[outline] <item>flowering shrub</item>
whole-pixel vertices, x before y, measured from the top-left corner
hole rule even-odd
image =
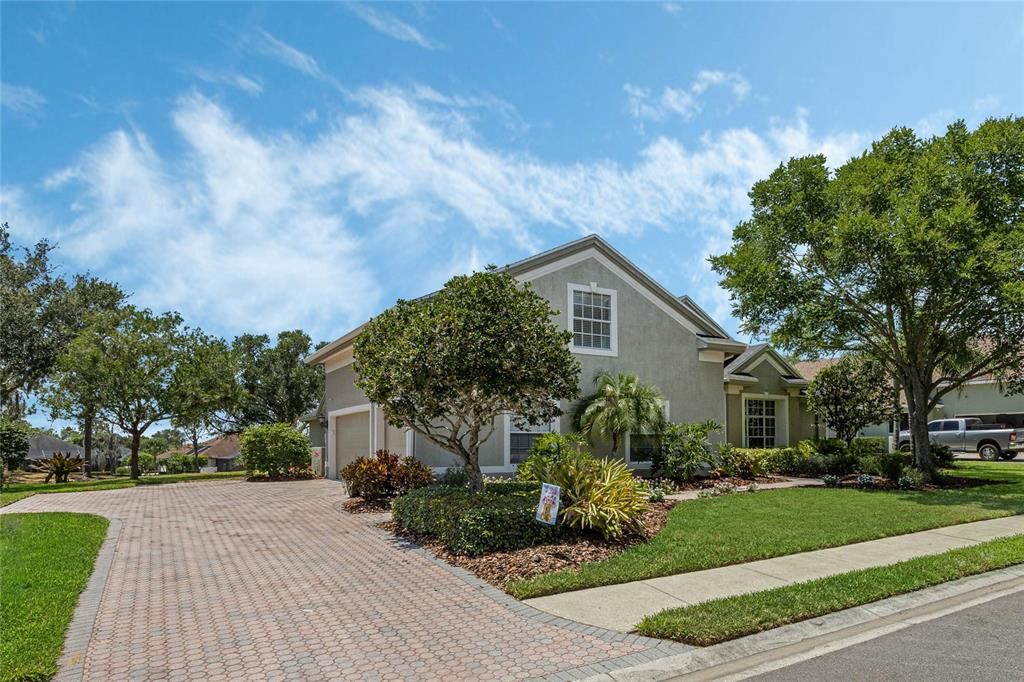
[[[429,485],[433,480],[432,470],[411,456],[403,458],[386,450],[378,450],[372,458],[360,457],[341,469],[341,476],[345,483],[350,496],[368,499],[382,499],[404,494],[410,490]]]
[[[863,488],[872,488],[874,485],[874,480],[872,476],[868,474],[861,474],[857,479],[857,483],[858,487]]]

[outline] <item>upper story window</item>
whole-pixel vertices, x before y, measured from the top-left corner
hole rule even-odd
[[[617,324],[616,291],[597,287],[595,282],[588,285],[569,284],[568,299],[571,303],[569,311],[569,327],[573,333],[572,348],[575,352],[606,355],[617,355]]]

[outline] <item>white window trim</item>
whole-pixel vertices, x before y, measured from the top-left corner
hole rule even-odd
[[[518,465],[511,462],[511,442],[512,424],[511,415],[507,413],[503,415],[503,465],[497,466],[481,467],[482,473],[511,473],[517,471]],[[551,419],[550,432],[555,433],[560,433],[561,419],[560,415]]]
[[[617,290],[601,288],[594,282],[587,284],[571,283],[567,284],[566,314],[567,318],[567,331],[574,332],[574,314],[573,291],[582,291],[601,294],[610,296],[611,313],[610,326],[610,349],[584,348],[575,346],[574,339],[570,339],[569,346],[572,353],[578,354],[617,357],[617,326],[618,321],[617,306]]]
[[[645,469],[651,466],[651,461],[633,462],[631,458],[631,434],[627,431],[624,441],[625,444],[624,457],[626,464],[632,469]],[[667,423],[671,420],[670,413],[670,400],[664,400],[663,409],[663,415]]]
[[[328,422],[326,476],[337,481],[339,477],[337,466],[336,439],[336,418],[356,413],[367,412],[370,420],[369,454],[375,452],[375,441],[376,431],[373,416],[374,404],[369,403],[330,411],[327,414]]]
[[[773,394],[748,394],[744,393],[742,396],[742,440],[744,448],[748,447],[747,428],[747,404],[748,400],[771,400],[782,403],[782,413],[781,418],[784,429],[784,437],[780,439],[779,430],[779,421],[780,417],[778,407],[776,407],[776,442],[774,447],[788,447],[790,439],[789,416],[789,397],[785,395]]]

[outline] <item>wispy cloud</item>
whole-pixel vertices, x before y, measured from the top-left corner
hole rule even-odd
[[[432,50],[443,49],[443,45],[429,38],[417,29],[389,12],[369,5],[358,3],[348,3],[348,7],[353,13],[367,24],[379,32],[396,40],[415,44],[425,49]]]
[[[975,111],[981,114],[988,114],[996,111],[1002,103],[1002,101],[1000,97],[996,95],[986,95],[988,96],[979,97],[974,100],[973,107]]]
[[[650,89],[629,83],[623,86],[628,98],[628,109],[634,118],[653,120],[661,120],[673,115],[689,120],[695,117],[702,109],[700,99],[710,89],[716,87],[725,87],[731,92],[735,103],[744,100],[751,90],[749,82],[740,74],[733,72],[725,72],[718,70],[701,70],[687,88],[664,87],[659,95]]]
[[[663,2],[662,5],[662,9],[667,13],[673,16],[679,15],[682,11],[682,7],[681,3],[677,2]]]
[[[289,44],[277,38],[265,30],[259,29],[255,43],[256,49],[264,55],[314,78],[323,78],[324,76],[317,62],[314,58]]]
[[[0,84],[0,103],[3,107],[22,114],[30,114],[44,106],[46,102],[46,98],[32,87],[15,85],[4,82]]]
[[[261,79],[253,78],[237,72],[232,71],[208,69],[203,67],[193,67],[190,71],[193,76],[207,83],[225,85],[236,88],[250,95],[260,95],[263,91],[263,84]]]

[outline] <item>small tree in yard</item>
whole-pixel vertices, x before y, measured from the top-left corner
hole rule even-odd
[[[928,414],[946,394],[981,376],[991,375],[1019,390],[1024,374],[1024,118],[989,119],[972,133],[961,121],[950,126],[944,136],[923,140],[907,128],[895,129],[862,154],[830,173],[821,155],[790,159],[751,191],[752,217],[735,228],[733,250],[710,260],[731,296],[744,332],[770,337],[775,344],[802,355],[859,349],[880,362],[906,395],[915,465],[931,477],[935,471],[927,430]]]
[[[882,363],[869,356],[861,354],[847,354],[833,365],[820,371],[808,387],[807,394],[809,408],[823,419],[824,423],[849,445],[861,429],[867,426],[887,422],[893,417],[898,396],[891,379]]]
[[[641,383],[635,374],[627,373],[614,374],[603,372],[595,378],[596,392],[584,399],[577,408],[575,418],[579,429],[592,443],[598,437],[605,438],[611,441],[611,451],[613,455],[618,451],[618,446],[627,433],[660,433],[664,427],[664,400],[658,388]]]
[[[20,466],[28,455],[30,445],[27,427],[20,423],[4,418],[0,418],[0,460],[2,460],[2,469],[0,469],[0,490],[2,490],[3,484],[6,479],[14,469]]]
[[[562,413],[557,401],[578,397],[579,366],[567,347],[572,335],[554,324],[555,309],[528,284],[520,286],[512,276],[489,267],[487,271],[453,278],[434,296],[413,301],[399,300],[395,306],[368,322],[355,342],[356,382],[370,401],[380,405],[390,425],[411,428],[444,449],[457,455],[465,468],[470,489],[480,491],[483,485],[479,459],[479,447],[494,433],[498,417],[510,413],[518,424],[542,425]]]
[[[240,437],[240,455],[248,476],[251,477],[262,474],[270,478],[283,478],[308,469],[311,455],[309,439],[290,424],[279,423],[253,426],[243,431]]]

